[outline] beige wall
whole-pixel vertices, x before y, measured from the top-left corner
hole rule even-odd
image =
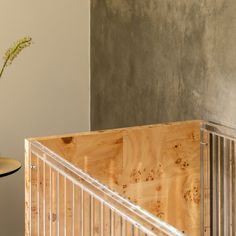
[[[89,129],[89,0],[42,0],[38,1],[22,0],[1,0],[0,15],[0,56],[4,53],[5,49],[14,41],[23,36],[28,35],[33,37],[34,44],[25,50],[7,70],[0,81],[0,151],[3,156],[13,157],[23,162],[24,158],[23,150],[25,137],[83,131]],[[23,178],[24,174],[23,170],[11,176],[0,179],[0,236],[19,236],[24,234],[24,197]]]

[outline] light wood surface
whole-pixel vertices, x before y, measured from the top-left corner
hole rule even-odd
[[[21,163],[18,161],[13,159],[2,157],[0,157],[0,177],[5,176],[11,174],[12,174],[21,168]]]
[[[188,121],[165,124],[135,127],[103,131],[89,132],[79,134],[58,136],[41,138],[36,139],[47,147],[72,163],[85,171],[98,180],[124,196],[156,216],[162,219],[188,235],[199,235],[200,229],[200,121]],[[103,208],[103,229],[98,223],[98,215],[93,215],[93,225],[94,235],[99,234],[99,230],[107,233],[111,218],[115,227],[120,224],[118,215],[112,216],[108,216],[107,207]],[[91,200],[86,194],[76,190],[76,196],[83,194],[83,200],[94,209],[98,208],[100,203],[93,200],[91,205]],[[60,191],[60,208],[62,199],[66,197],[68,206],[67,211],[70,211],[72,205],[69,193],[68,197]],[[92,229],[87,228],[88,224],[87,220],[91,214],[88,209],[84,209],[83,214],[88,216],[83,223],[83,230],[87,231]],[[127,236],[131,230],[134,230],[127,221],[125,230]],[[67,212],[67,224],[71,225],[70,218],[71,212]],[[66,183],[67,188],[65,192],[71,191],[72,187]],[[28,190],[28,179],[26,176],[26,193]],[[62,184],[60,178],[59,188],[64,188]],[[73,204],[74,207],[80,207],[79,203]],[[31,178],[37,178],[37,175],[31,175]],[[59,215],[62,222],[64,216]],[[33,191],[42,191],[39,189],[33,189]],[[27,157],[25,161],[30,161]],[[26,207],[28,206],[26,197]],[[78,218],[83,217],[78,214]],[[75,228],[72,230],[80,230]]]

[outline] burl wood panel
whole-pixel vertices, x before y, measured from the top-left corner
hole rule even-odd
[[[199,141],[200,135],[198,122],[171,125],[167,125],[152,127],[148,129],[129,130],[124,134],[123,159],[122,175],[117,175],[118,182],[116,188],[130,199],[150,212],[160,218],[184,232],[188,235],[199,235],[200,219],[200,146]]]
[[[151,213],[167,222],[182,231],[188,235],[200,235],[200,121],[188,121],[156,125],[135,127],[103,131],[91,132],[80,134],[36,139],[52,150],[57,153],[98,180],[137,204]],[[93,226],[94,234],[99,231],[107,232],[106,219],[107,210],[105,206],[104,213],[103,230],[97,226],[97,215],[93,216]],[[119,224],[119,217],[115,216],[110,216],[114,224]],[[95,210],[99,203],[94,202],[92,206]],[[90,201],[84,192],[84,201]],[[87,222],[85,220],[83,224],[84,231],[87,226]],[[127,226],[125,230],[130,231],[130,225],[126,222]],[[84,215],[89,211],[84,209]],[[65,221],[70,223],[70,218]],[[78,195],[83,193],[77,192]]]

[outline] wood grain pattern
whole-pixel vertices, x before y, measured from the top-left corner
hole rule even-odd
[[[79,134],[39,138],[36,139],[50,149],[91,175],[99,181],[113,189],[151,213],[189,235],[199,235],[200,229],[200,121],[188,121],[165,124],[135,127],[97,132],[90,132]],[[73,223],[70,218],[72,214],[72,210],[67,210],[74,206],[83,208],[82,215],[74,215],[76,222],[82,222],[83,233],[93,232],[97,236],[101,230],[107,236],[112,229],[113,236],[122,230],[128,235],[141,233],[131,225],[112,212],[105,206],[101,207],[101,203],[97,202],[84,192],[77,192],[74,201],[81,201],[81,193],[82,195],[82,205],[72,203],[70,198],[72,189],[71,190],[68,183],[66,183],[66,215],[63,216],[60,209],[60,221],[66,216],[66,227],[69,231],[66,233],[71,234],[70,228],[75,231],[81,230],[77,223],[72,227]],[[60,180],[60,189],[64,188]],[[60,194],[60,199],[64,197]],[[97,211],[102,212],[98,215]],[[98,225],[102,220],[102,224]]]

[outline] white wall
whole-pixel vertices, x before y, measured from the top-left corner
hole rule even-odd
[[[3,156],[9,156],[24,162],[24,138],[89,130],[89,12],[90,4],[88,0],[42,0],[38,1],[26,0],[0,0],[0,55],[2,55],[12,42],[26,35],[32,36],[34,43],[30,48],[25,49],[5,72],[0,82],[0,151]],[[19,172],[8,177],[0,178],[0,236],[19,236],[24,235],[24,172],[23,167]]]

